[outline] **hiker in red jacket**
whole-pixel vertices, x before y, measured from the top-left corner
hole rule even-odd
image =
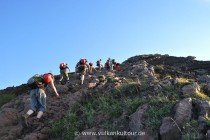
[[[21,117],[21,122],[23,126],[24,127],[28,127],[28,125],[27,118],[35,112],[38,111],[37,115],[37,119],[39,122],[43,114],[46,110],[46,99],[45,88],[49,85],[51,86],[53,90],[57,97],[59,97],[59,95],[56,88],[54,84],[54,77],[51,73],[47,73],[43,75],[35,75],[28,80],[27,84],[30,89],[30,97],[31,107],[26,114]]]
[[[81,59],[80,60],[77,64],[75,69],[76,73],[79,73],[81,80],[81,85],[85,84],[84,83],[85,76],[88,70],[89,70],[89,66],[87,62],[88,62],[87,59],[83,59],[85,58]]]
[[[66,79],[68,83],[69,81],[69,75],[68,74],[70,70],[67,63],[61,63],[59,67],[60,69],[60,78],[59,82],[60,84],[65,76]]]

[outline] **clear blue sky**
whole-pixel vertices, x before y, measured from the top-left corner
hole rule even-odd
[[[26,82],[31,76],[37,73],[40,74],[51,71],[55,74],[59,73],[58,66],[60,62],[68,62],[72,71],[76,63],[81,57],[85,57],[90,61],[95,61],[101,57],[104,61],[109,57],[115,58],[117,61],[121,62],[132,56],[140,54],[152,54],[157,53],[178,56],[186,56],[190,55],[195,56],[200,60],[210,60],[210,0],[0,0],[0,47],[1,51],[0,58],[1,63],[0,76],[0,90],[9,86],[16,86]]]

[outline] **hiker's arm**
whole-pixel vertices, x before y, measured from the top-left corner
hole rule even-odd
[[[69,71],[70,73],[70,68],[68,66],[66,67]]]
[[[59,97],[59,95],[53,81],[52,80],[50,84],[53,89],[55,94],[56,94],[57,97]]]

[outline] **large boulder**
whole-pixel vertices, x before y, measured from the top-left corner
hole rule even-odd
[[[148,104],[144,104],[144,105],[139,107],[136,112],[131,115],[130,118],[131,119],[129,125],[130,132],[134,132],[134,133],[138,132],[140,133],[134,136],[129,136],[128,139],[137,140],[153,140],[153,137],[149,135],[143,127],[143,116],[145,112],[148,108],[149,107]]]
[[[192,100],[191,98],[187,98],[182,100],[176,105],[175,109],[176,107],[176,112],[174,117],[176,122],[179,126],[180,127],[181,127],[186,123],[190,121],[192,114]]]
[[[194,99],[192,103],[193,103],[194,110],[198,111],[197,112],[197,115],[200,116],[206,117],[210,116],[210,102],[206,100],[207,101],[197,100],[199,99]]]
[[[163,140],[177,140],[181,139],[181,131],[174,121],[171,117],[165,117],[162,122],[162,124],[160,128],[160,139]]]
[[[195,94],[200,91],[200,85],[199,87],[198,83],[194,82],[193,84],[187,85],[182,88],[183,95],[184,94]]]
[[[203,76],[198,76],[198,81],[202,83],[210,83],[210,75],[201,75]]]
[[[144,105],[139,107],[135,113],[134,113],[130,116],[131,120],[130,119],[129,127],[132,132],[138,132],[142,130],[143,130],[143,123],[142,125],[143,119],[143,115],[147,109],[148,108],[148,104],[146,104]]]

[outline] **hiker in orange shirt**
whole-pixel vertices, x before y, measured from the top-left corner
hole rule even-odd
[[[26,114],[21,117],[21,122],[23,126],[24,127],[28,127],[28,125],[27,118],[35,112],[38,111],[37,118],[38,122],[40,120],[43,114],[46,110],[46,99],[45,88],[49,85],[51,86],[53,90],[57,97],[59,97],[59,95],[56,88],[54,84],[54,78],[53,74],[49,73],[47,73],[43,75],[35,75],[28,80],[27,85],[29,86],[30,90],[30,95],[31,107]]]

